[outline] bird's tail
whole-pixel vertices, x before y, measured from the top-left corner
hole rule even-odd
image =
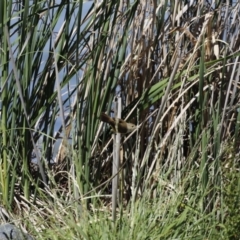
[[[111,124],[114,124],[114,120],[109,116],[103,112],[102,112],[100,116],[101,121]]]

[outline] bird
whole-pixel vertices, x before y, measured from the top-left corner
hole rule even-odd
[[[135,130],[136,129],[136,125],[127,122],[121,119],[117,118],[113,118],[109,116],[103,112],[102,112],[100,116],[100,120],[109,124],[112,128],[115,133],[120,133],[124,134],[129,133]]]

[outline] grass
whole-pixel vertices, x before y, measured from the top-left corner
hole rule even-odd
[[[239,159],[239,89],[238,85],[239,73],[238,13],[240,5],[232,1],[228,6],[221,1],[191,2],[187,5],[182,1],[125,2],[105,0],[101,2],[94,1],[87,12],[83,13],[84,1],[78,1],[49,3],[48,1],[34,2],[29,1],[5,4],[2,0],[0,7],[0,70],[1,74],[0,157],[0,202],[9,215],[10,221],[24,226],[37,239],[231,239],[238,239]],[[131,137],[122,137],[120,142],[114,142],[108,127],[100,123],[100,112],[116,113],[116,96],[120,103],[118,112],[124,119],[139,126]],[[117,192],[112,189],[112,164],[117,159],[115,154],[119,155],[119,185]],[[56,130],[56,121],[61,126]],[[58,154],[53,154],[58,145]],[[121,152],[112,151],[119,147]]]

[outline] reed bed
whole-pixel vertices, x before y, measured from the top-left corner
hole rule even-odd
[[[239,98],[239,35],[239,20],[240,6],[237,1],[140,1],[112,1],[104,0],[91,2],[75,1],[17,1],[1,1],[0,14],[0,51],[1,93],[0,182],[1,204],[8,213],[8,219],[24,226],[35,236],[42,239],[219,239],[238,239],[239,211],[239,121],[240,117]],[[122,106],[121,118],[139,126],[131,136],[126,135],[121,137],[119,181],[115,222],[111,220],[112,162],[114,145],[109,127],[100,122],[101,111],[113,116],[116,98],[121,98]]]

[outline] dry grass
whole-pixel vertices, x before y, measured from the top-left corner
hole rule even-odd
[[[235,235],[233,224],[225,219],[229,214],[238,222],[228,198],[240,185],[227,187],[239,170],[239,106],[239,6],[238,2],[227,5],[221,1],[214,4],[210,1],[191,1],[187,4],[182,1],[152,1],[120,2],[108,1],[96,2],[83,19],[81,2],[63,3],[50,5],[43,1],[40,5],[15,3],[21,11],[14,11],[19,18],[16,24],[1,19],[0,28],[7,33],[8,41],[1,40],[2,106],[1,122],[3,134],[1,140],[2,171],[0,171],[2,204],[19,215],[22,220],[32,211],[31,218],[37,232],[53,229],[62,232],[62,226],[66,226],[69,239],[84,239],[96,234],[115,231],[113,236],[121,238],[127,230],[133,239],[138,239],[138,232],[164,238],[199,236],[207,229],[205,237],[216,236],[218,228],[224,229],[222,236]],[[139,126],[135,133],[121,140],[120,163],[119,211],[117,215],[117,228],[112,228],[109,220],[112,171],[112,149],[114,148],[109,130],[100,123],[99,115],[114,109],[114,98],[120,94],[123,106],[122,117]],[[61,133],[63,138],[56,164],[52,164],[53,148]],[[12,19],[11,6],[3,5],[0,11]],[[38,157],[37,169],[31,168],[32,153]],[[59,118],[62,125],[58,133],[54,133],[54,126]],[[61,25],[55,37],[56,22]],[[42,62],[43,54],[47,50],[47,60]],[[36,144],[42,143],[41,156]],[[84,226],[82,230],[77,227],[79,222]],[[18,39],[13,42],[14,31]],[[58,21],[63,14],[65,21]],[[104,219],[101,226],[98,219]],[[141,216],[145,225],[141,226]],[[56,239],[62,239],[54,233]],[[187,227],[182,230],[182,223]],[[115,229],[122,229],[119,234]],[[143,214],[145,207],[148,212]],[[178,235],[174,234],[176,228]]]

